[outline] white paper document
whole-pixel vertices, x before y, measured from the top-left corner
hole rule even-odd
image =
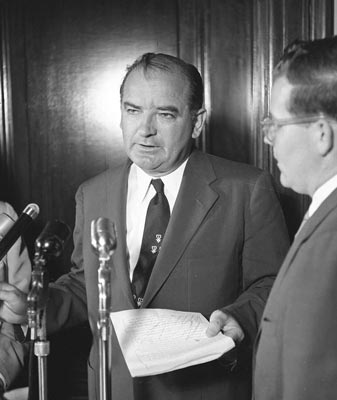
[[[214,360],[235,346],[234,342],[231,338],[220,333],[216,337],[208,338],[205,333],[209,322],[202,314],[161,309],[134,309],[111,313],[110,315],[124,357],[132,377],[146,376],[159,374]]]

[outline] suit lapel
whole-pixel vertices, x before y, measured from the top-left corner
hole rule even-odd
[[[287,255],[284,261],[277,280],[278,287],[283,280],[293,260],[302,244],[309,238],[318,227],[336,207],[337,201],[337,189],[335,189],[329,197],[324,201],[313,215],[305,224],[295,238],[293,243],[289,250]]]
[[[163,244],[150,278],[143,302],[142,307],[146,307],[155,295],[160,289],[175,267],[182,256],[189,243],[210,209],[218,198],[218,194],[210,188],[210,183],[215,180],[215,175],[210,163],[202,153],[195,151],[192,154],[187,164],[177,198],[164,239]]]
[[[130,307],[134,307],[134,303],[130,285],[129,272],[129,268],[127,260],[126,237],[126,212],[127,188],[129,168],[131,164],[129,160],[117,175],[108,182],[107,182],[109,190],[107,198],[107,205],[110,218],[115,224],[117,236],[117,247],[113,257],[113,264],[112,268],[115,270],[116,276],[116,280],[122,289],[126,297],[130,304]]]

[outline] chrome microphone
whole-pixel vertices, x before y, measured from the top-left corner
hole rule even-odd
[[[32,204],[27,205],[20,216],[9,229],[0,242],[0,262],[3,258],[18,239],[26,230],[32,222],[39,214],[39,208],[36,204],[32,203]]]
[[[91,244],[95,252],[99,257],[99,259],[108,260],[110,259],[117,245],[115,226],[108,218],[99,217],[98,219],[92,220],[91,225]]]
[[[111,304],[111,265],[110,261],[117,245],[115,226],[109,219],[100,217],[91,221],[91,244],[94,251],[98,256],[99,262],[99,267],[97,271],[98,295],[98,313],[97,326],[99,350],[99,384],[100,392],[99,396],[100,400],[107,400],[109,397],[108,375],[110,370],[109,361],[109,338],[111,334],[110,320],[109,315]]]

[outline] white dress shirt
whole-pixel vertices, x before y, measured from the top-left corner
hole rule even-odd
[[[316,190],[313,195],[311,204],[310,205],[308,210],[308,214],[309,218],[310,218],[323,202],[337,187],[337,175],[335,175],[331,178]]]
[[[127,239],[126,237],[129,261],[129,269],[130,281],[132,281],[133,272],[137,263],[139,257],[146,216],[148,206],[151,199],[155,196],[156,192],[154,188],[150,183],[152,179],[157,179],[147,174],[135,164],[131,164],[128,180],[127,206],[126,211]],[[180,188],[187,160],[170,174],[160,177],[164,184],[164,193],[167,197],[171,214]]]

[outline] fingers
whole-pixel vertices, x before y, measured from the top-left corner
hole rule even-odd
[[[234,324],[230,323],[226,324],[223,328],[222,331],[224,334],[225,335],[231,337],[234,341],[234,342],[238,343],[242,341],[244,337],[244,335],[243,331],[239,325],[235,322]]]
[[[234,341],[238,343],[242,341],[244,337],[244,333],[238,322],[234,319],[231,315],[227,314],[220,310],[215,310],[210,317],[210,323],[206,331],[206,335],[209,337],[216,336],[220,332],[224,333],[227,336],[231,337]]]
[[[219,310],[215,310],[211,315],[209,321],[210,323],[206,331],[206,335],[209,337],[216,336],[223,328],[228,318],[227,314]]]
[[[10,323],[21,323],[26,320],[27,308],[27,295],[12,285],[1,283],[0,286],[0,299],[1,303],[0,312],[0,318]]]
[[[0,282],[0,292],[4,290],[5,291],[9,291],[16,290],[16,287],[6,282]]]
[[[22,296],[22,292],[17,288],[14,286],[4,282],[1,282],[0,285],[0,300],[11,302],[16,300],[20,297]]]
[[[17,301],[17,296],[16,292],[12,291],[0,290],[0,300],[4,301],[8,303],[10,303],[16,301]]]

